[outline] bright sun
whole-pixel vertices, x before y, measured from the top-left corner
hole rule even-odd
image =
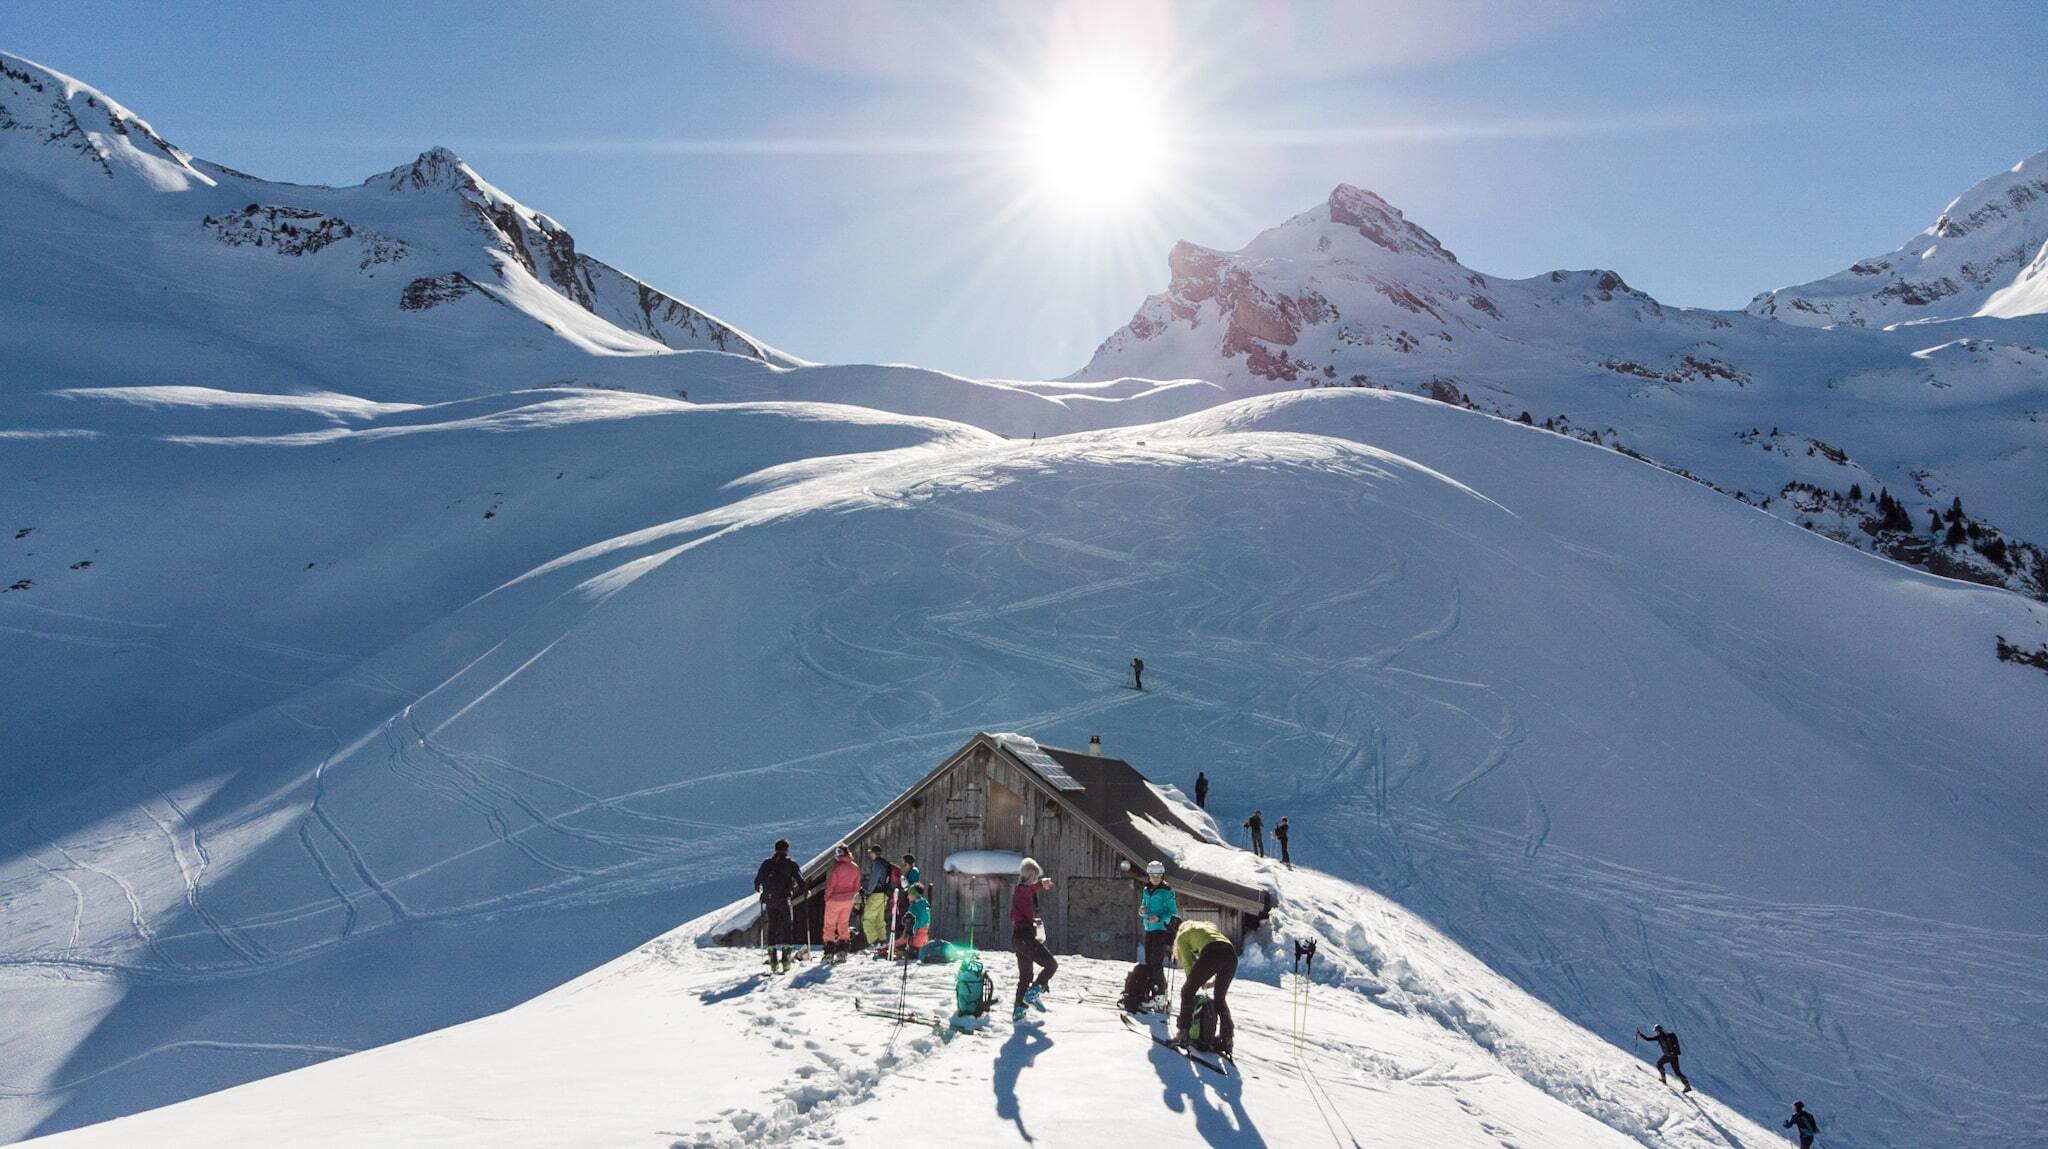
[[[1158,186],[1164,164],[1164,126],[1156,96],[1142,78],[1129,72],[1101,68],[1067,75],[1040,98],[1026,130],[1027,162],[1043,193],[1072,211],[1091,215],[1108,214],[1141,201]]]

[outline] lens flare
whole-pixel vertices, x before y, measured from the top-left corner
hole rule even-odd
[[[1070,210],[1091,214],[1110,213],[1139,203],[1158,191],[1166,152],[1166,129],[1155,88],[1138,72],[1099,66],[1064,74],[1036,99],[1024,137],[1025,162],[1041,194]]]

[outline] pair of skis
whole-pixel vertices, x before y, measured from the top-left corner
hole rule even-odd
[[[1135,1033],[1142,1033],[1156,1044],[1182,1054],[1192,1063],[1226,1077],[1233,1076],[1231,1070],[1225,1067],[1232,1062],[1228,1055],[1215,1059],[1168,1039],[1140,1028],[1119,1010],[1118,1017],[1125,1027]]]
[[[950,1030],[949,1020],[935,1015],[912,1010],[900,1010],[869,1005],[856,998],[854,1004],[857,1011],[864,1015],[882,1018],[902,1023],[926,1026],[943,1033]]]

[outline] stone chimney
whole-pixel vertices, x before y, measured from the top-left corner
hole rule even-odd
[[[1093,756],[1100,757],[1102,750],[1102,741],[1100,735],[1091,735],[1089,742],[1089,753]]]

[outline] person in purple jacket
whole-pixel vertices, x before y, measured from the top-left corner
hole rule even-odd
[[[1043,876],[1039,863],[1028,857],[1020,863],[1019,880],[1013,891],[1010,910],[1014,952],[1017,956],[1019,971],[1013,1011],[1013,1022],[1022,1020],[1027,1004],[1044,1011],[1042,999],[1059,964],[1039,937],[1040,925],[1037,904],[1039,892],[1053,888],[1053,879]],[[1034,966],[1039,967],[1034,978]]]

